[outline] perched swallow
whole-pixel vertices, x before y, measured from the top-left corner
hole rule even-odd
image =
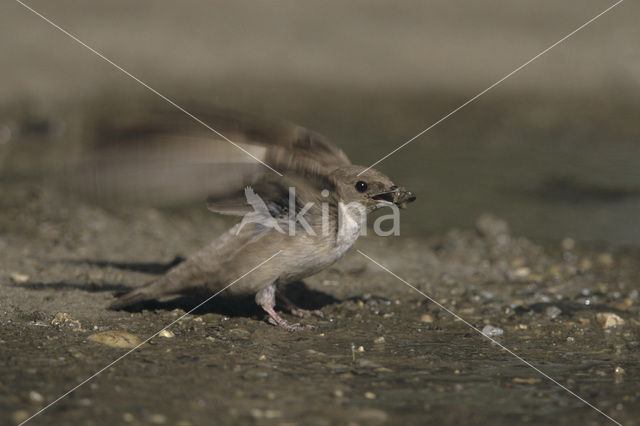
[[[303,316],[310,313],[296,307],[280,291],[282,286],[315,274],[341,258],[357,239],[367,214],[383,206],[403,207],[416,199],[414,194],[395,184],[381,172],[352,164],[344,153],[320,135],[290,123],[217,112],[205,120],[243,149],[245,153],[207,131],[193,130],[193,126],[163,118],[142,128],[122,125],[110,135],[119,140],[142,140],[155,137],[161,139],[154,150],[142,150],[145,163],[153,165],[152,189],[137,188],[135,194],[167,192],[166,182],[174,183],[173,192],[182,185],[190,191],[195,186],[209,189],[208,209],[221,214],[243,216],[243,220],[211,243],[160,277],[119,297],[110,305],[110,309],[119,309],[147,300],[192,292],[217,292],[280,250],[280,254],[225,290],[231,295],[255,295],[255,301],[268,313],[270,322],[288,330],[299,329],[301,325],[288,323],[274,310],[277,296],[294,315]],[[132,176],[144,166],[129,154],[118,168],[108,168],[108,178],[99,186],[107,193],[121,186],[136,186],[139,180]],[[255,160],[260,160],[283,175],[282,177]],[[225,166],[223,175],[208,171]]]

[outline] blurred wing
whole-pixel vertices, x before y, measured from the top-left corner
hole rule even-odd
[[[289,174],[282,177],[275,175],[268,175],[256,182],[250,190],[232,190],[226,193],[212,194],[207,198],[207,206],[209,210],[222,214],[239,216],[265,209],[271,217],[277,218],[288,217],[291,204],[297,213],[310,202],[314,202],[308,211],[311,217],[319,209],[322,202],[328,200],[320,198],[322,189],[326,189],[335,194],[335,185],[326,175],[318,174],[301,177],[294,174]],[[294,187],[294,193],[289,189]]]
[[[337,167],[351,164],[346,155],[322,136],[304,128],[281,120],[270,120],[211,108],[191,109],[196,116],[233,142],[236,146],[179,111],[153,110],[136,108],[106,112],[87,126],[85,133],[89,146],[79,166],[73,166],[65,181],[100,199],[124,199],[158,203],[175,203],[209,196],[217,201],[212,209],[227,214],[240,214],[247,209],[236,210],[237,202],[221,202],[224,198],[271,175],[278,176],[255,159],[259,159],[282,174],[313,178],[328,173]]]

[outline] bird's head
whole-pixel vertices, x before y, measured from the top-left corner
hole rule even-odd
[[[412,192],[408,191],[404,188],[394,184],[386,175],[372,168],[368,169],[361,166],[347,166],[338,168],[331,173],[331,177],[335,184],[338,195],[344,203],[361,203],[369,213],[381,207],[393,205],[403,208],[409,203],[414,201],[416,197]]]

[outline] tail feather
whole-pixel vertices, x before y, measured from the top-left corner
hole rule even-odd
[[[167,295],[178,293],[184,289],[184,286],[176,285],[165,276],[163,276],[138,288],[118,296],[116,300],[111,303],[108,307],[109,309],[116,310],[137,304],[141,302],[158,298]]]
[[[109,304],[108,308],[112,310],[117,310],[140,303],[154,298],[154,296],[149,294],[145,287],[136,289],[126,293],[118,296],[116,300]]]

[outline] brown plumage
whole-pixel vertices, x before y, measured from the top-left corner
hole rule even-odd
[[[116,309],[163,296],[204,290],[214,294],[280,250],[280,254],[225,290],[231,294],[242,295],[255,294],[257,303],[270,315],[272,322],[287,329],[294,329],[299,326],[289,324],[274,311],[278,287],[316,273],[338,260],[357,239],[363,218],[348,203],[363,205],[365,214],[385,205],[403,206],[416,198],[413,194],[397,186],[385,175],[375,170],[352,165],[346,155],[320,135],[288,123],[218,112],[203,120],[283,175],[279,176],[249,156],[207,130],[183,122],[184,118],[156,115],[143,126],[125,122],[102,132],[121,141],[116,147],[105,142],[100,157],[111,159],[105,167],[93,169],[102,194],[141,193],[161,198],[186,190],[189,194],[207,189],[209,210],[223,214],[243,216],[243,220],[213,242],[162,276],[116,299],[109,308]],[[124,151],[129,152],[135,147],[142,146],[139,156],[134,155],[118,161]],[[143,171],[135,180],[129,177],[136,164]],[[302,212],[308,225],[289,219]],[[158,180],[180,183],[170,188],[157,184]],[[264,206],[268,214],[260,216],[256,207]],[[206,179],[201,170],[209,170],[212,174]],[[290,199],[289,189],[293,186],[296,195]],[[330,213],[323,222],[323,208]],[[293,312],[299,314],[303,311],[291,306]],[[221,166],[225,177],[219,181]]]

